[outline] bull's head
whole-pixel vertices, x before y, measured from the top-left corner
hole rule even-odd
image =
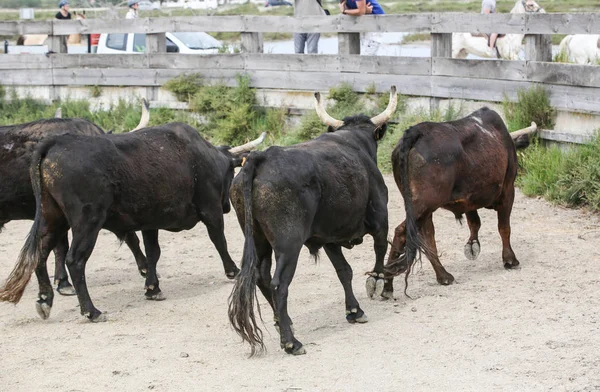
[[[396,87],[392,85],[391,89],[389,102],[387,108],[381,113],[369,119],[375,126],[376,130],[382,129],[383,131],[381,135],[377,134],[375,136],[376,140],[380,140],[384,132],[384,124],[386,124],[395,112],[397,105],[398,98],[397,94]],[[316,112],[323,123],[331,128],[330,130],[334,131],[344,125],[344,121],[335,119],[332,116],[328,114],[325,108],[319,92],[315,92],[314,96],[316,100],[315,103]]]

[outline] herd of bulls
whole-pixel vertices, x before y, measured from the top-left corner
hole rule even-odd
[[[454,278],[441,266],[436,249],[432,213],[439,208],[449,209],[459,219],[466,215],[471,234],[464,251],[473,260],[480,253],[478,208],[492,208],[498,212],[498,226],[503,246],[502,256],[505,268],[516,267],[519,263],[510,245],[510,215],[514,198],[514,182],[517,171],[517,148],[528,146],[528,136],[511,137],[499,115],[485,107],[460,120],[441,123],[421,123],[407,129],[392,154],[394,177],[405,201],[406,220],[396,228],[386,266],[384,262],[388,246],[388,191],[377,165],[377,147],[397,106],[397,92],[392,86],[388,108],[376,117],[357,115],[338,120],[327,114],[319,94],[315,93],[316,110],[329,132],[298,145],[254,151],[263,138],[235,148],[210,145],[194,128],[178,122],[147,128],[147,115],[135,132],[113,135],[82,119],[51,119],[0,128],[0,228],[12,219],[34,219],[33,224],[14,269],[0,291],[0,301],[18,303],[34,270],[39,284],[37,311],[44,320],[50,316],[54,294],[45,262],[53,249],[57,257],[54,278],[58,293],[78,296],[81,314],[93,321],[102,321],[105,317],[93,304],[86,285],[85,268],[101,229],[109,230],[130,247],[145,282],[146,299],[163,300],[156,267],[160,254],[158,230],[178,231],[191,229],[200,221],[206,225],[209,237],[219,252],[227,278],[236,280],[229,301],[229,319],[236,332],[252,346],[252,354],[264,348],[262,334],[255,317],[256,286],[272,307],[283,350],[292,354],[305,354],[304,346],[295,338],[287,308],[288,288],[293,278],[302,246],[306,246],[315,257],[322,247],[334,266],[345,293],[346,318],[349,323],[363,323],[368,320],[352,291],[352,270],[341,250],[360,244],[367,233],[374,238],[375,263],[365,286],[370,297],[393,298],[393,277],[409,272],[420,251],[432,262],[439,284],[451,284]],[[223,215],[231,210],[230,199],[245,237],[240,271],[227,251]],[[146,255],[141,252],[135,231],[141,231]],[[72,241],[69,247],[67,231],[72,230]],[[69,284],[65,264],[75,286]],[[273,253],[276,267],[271,275]]]

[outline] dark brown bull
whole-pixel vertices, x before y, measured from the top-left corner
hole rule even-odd
[[[65,134],[75,134],[93,136],[104,135],[104,131],[95,124],[84,119],[62,119],[62,114],[60,108],[56,110],[55,119],[47,119],[21,124],[0,127],[0,232],[5,224],[13,220],[33,220],[35,216],[36,206],[29,173],[29,168],[34,149],[40,141],[47,137]],[[55,269],[54,280],[58,293],[65,295],[75,295],[75,291],[69,282],[65,264],[65,259],[69,245],[66,235],[58,241],[54,249],[55,257]],[[127,233],[124,240],[133,253],[140,271],[144,276],[146,269],[146,259],[139,246],[139,240],[135,233]],[[139,124],[134,130],[144,127],[148,124],[149,116],[146,102],[144,101],[142,117]]]
[[[505,268],[514,268],[520,265],[510,245],[510,217],[515,193],[514,184],[518,166],[516,148],[526,147],[529,142],[528,132],[535,131],[534,126],[511,137],[502,119],[496,112],[484,107],[459,120],[440,123],[424,122],[407,129],[392,154],[394,179],[404,199],[406,218],[396,229],[386,268],[386,284],[382,295],[389,298],[393,296],[393,277],[405,272],[408,277],[418,252],[423,252],[432,263],[438,282],[443,285],[450,285],[455,278],[444,269],[439,259],[435,241],[432,215],[439,207],[452,211],[459,221],[466,214],[470,235],[464,250],[466,257],[473,260],[480,254],[478,232],[481,224],[477,209],[486,208],[497,210],[498,227],[502,240],[502,257]]]

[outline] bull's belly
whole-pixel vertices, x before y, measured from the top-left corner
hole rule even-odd
[[[162,229],[162,230],[175,231],[188,230],[194,227],[199,220],[195,207],[192,203],[188,205],[178,206],[176,208],[170,207],[157,207],[133,211],[119,210],[114,210],[109,213],[106,221],[104,227],[109,230],[116,232],[121,232]]]

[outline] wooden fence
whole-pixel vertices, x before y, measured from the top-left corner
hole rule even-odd
[[[532,82],[543,84],[549,91],[552,104],[559,109],[580,112],[600,113],[600,66],[551,63],[549,34],[600,34],[600,13],[574,14],[506,14],[422,13],[415,14],[353,17],[343,15],[303,18],[275,16],[220,16],[145,18],[134,20],[107,20],[103,19],[0,22],[0,34],[50,34],[49,46],[56,53],[48,55],[0,55],[0,81],[5,85],[34,86],[147,86],[150,91],[181,73],[201,72],[207,79],[216,79],[233,85],[236,73],[248,73],[253,87],[293,90],[325,90],[342,82],[351,83],[358,92],[374,86],[380,92],[388,91],[390,85],[395,84],[401,94],[438,98],[501,101],[505,95],[514,98],[518,89],[529,87]],[[452,32],[490,32],[524,34],[526,61],[479,60],[451,59]],[[75,33],[127,33],[147,33],[147,52],[143,54],[61,54],[60,36]],[[432,36],[432,49],[430,58],[390,56],[360,56],[360,32],[430,32]],[[197,55],[166,53],[165,32],[199,31],[215,32],[241,32],[241,54]],[[262,34],[266,32],[317,32],[338,34],[339,50],[338,55],[296,55],[263,53]]]

